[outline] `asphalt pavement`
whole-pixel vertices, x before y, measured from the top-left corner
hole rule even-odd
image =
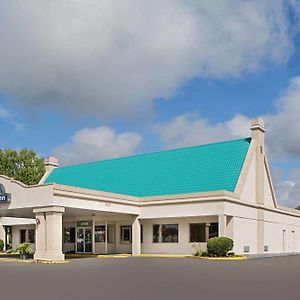
[[[47,264],[0,262],[0,299],[45,300],[52,299],[58,300],[79,299],[132,300],[139,299],[143,300],[154,299],[164,300],[173,299],[240,299],[244,300],[251,299],[263,300],[290,299],[300,299],[299,285],[300,279],[300,256],[291,256],[287,257],[281,257],[257,259],[251,259],[243,261],[211,261],[187,258],[103,258],[75,259],[66,264]]]

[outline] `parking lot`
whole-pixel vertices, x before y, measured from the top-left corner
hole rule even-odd
[[[0,287],[1,299],[38,299],[42,300],[55,299],[132,299],[225,299],[291,299],[299,296],[300,256],[269,258],[240,261],[214,261],[186,258],[109,258],[75,259],[65,264],[43,264],[12,262],[0,262]]]

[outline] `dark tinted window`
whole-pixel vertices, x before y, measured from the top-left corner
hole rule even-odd
[[[194,224],[190,224],[190,242],[206,242],[206,223],[196,223]]]

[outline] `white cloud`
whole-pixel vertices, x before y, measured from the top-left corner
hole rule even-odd
[[[237,115],[227,122],[222,122],[215,124],[211,124],[207,119],[198,117],[192,114],[184,114],[175,118],[169,123],[159,124],[155,126],[154,130],[159,136],[163,143],[165,148],[172,148],[202,144],[224,140],[250,136],[249,127],[250,129],[250,120],[248,117],[241,115]]]
[[[280,159],[300,157],[300,93],[300,76],[299,76],[292,79],[288,87],[278,102],[278,110],[275,114],[266,116],[266,126],[268,130],[267,138],[268,148],[270,153],[274,159]]]
[[[250,118],[243,115],[236,115],[228,121],[216,123],[213,124],[206,119],[192,114],[183,114],[166,123],[159,124],[154,127],[154,131],[158,134],[165,148],[173,148],[185,146],[195,145],[224,140],[250,136]],[[284,161],[288,159],[300,160],[300,76],[293,78],[277,103],[277,113],[261,116],[265,119],[267,128],[266,141],[267,151],[272,162],[279,161]],[[275,186],[280,203],[293,207],[300,204],[300,170],[294,170],[286,179],[282,179],[277,170],[275,173]]]
[[[25,125],[20,123],[16,121],[16,116],[7,109],[0,106],[0,120],[2,120],[8,124],[14,127],[17,132],[21,132],[25,130]]]
[[[277,198],[279,202],[279,204],[290,207],[294,208],[298,206],[300,206],[300,169],[293,169],[288,176],[288,179],[282,180],[282,172],[280,169],[277,169],[273,170],[273,180],[275,187]]]
[[[88,128],[78,131],[73,135],[69,141],[64,144],[57,147],[53,152],[53,153],[59,160],[60,165],[68,165],[78,163],[94,161],[130,155],[134,153],[139,146],[143,138],[139,134],[128,132],[118,133],[109,127],[101,126],[103,127]]]
[[[269,0],[253,0],[249,1],[231,0],[215,1],[175,0],[171,1],[157,0],[150,1],[126,0],[121,1],[113,0],[64,0],[35,0],[21,1],[1,0],[0,5],[0,90],[31,109],[45,105],[52,106],[68,111],[72,109],[81,114],[87,113],[108,118],[114,116],[140,113],[151,106],[151,100],[158,97],[168,98],[188,80],[196,76],[215,77],[238,76],[245,72],[255,72],[269,63],[282,64],[288,60],[293,50],[293,44],[286,5],[297,1],[273,0],[271,6]]]
[[[0,118],[4,120],[6,120],[14,116],[6,109],[0,106]]]
[[[156,125],[154,129],[158,134],[166,148],[194,145],[221,140],[234,138],[245,137],[250,135],[249,129],[251,120],[248,116],[242,115],[236,115],[230,120],[213,124],[206,119],[192,114],[184,114],[178,116],[169,122]],[[282,160],[290,158],[300,158],[300,80],[300,76],[291,79],[288,86],[277,103],[277,113],[262,116],[265,120],[267,132],[266,137],[268,152],[272,160]]]

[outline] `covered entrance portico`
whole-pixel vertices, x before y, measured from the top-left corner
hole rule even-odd
[[[82,209],[66,208],[63,217],[63,249],[64,253],[84,253],[105,254],[128,253],[140,252],[140,247],[136,247],[136,243],[140,243],[140,237],[136,237],[140,234],[140,224],[135,215],[107,212],[102,212]]]
[[[134,255],[140,255],[140,225],[137,217],[133,215],[112,213],[56,206],[47,206],[49,207],[34,208],[30,215],[27,210],[21,209],[6,212],[14,217],[5,217],[6,222],[12,219],[15,225],[20,219],[19,223],[24,225],[18,230],[19,226],[9,226],[5,226],[5,249],[8,250],[14,248],[21,242],[20,237],[20,230],[30,230],[29,228],[35,228],[35,239],[32,248],[35,260],[44,260],[59,261],[64,260],[65,253],[115,254],[116,253],[131,253]],[[9,234],[6,234],[6,228],[9,228]],[[17,227],[16,231],[11,229]]]
[[[124,214],[120,214],[70,208],[56,207],[51,207],[34,209],[37,223],[36,226],[36,251],[34,257],[37,260],[64,260],[64,253],[92,253],[96,254],[129,253],[136,255],[140,255],[140,247],[135,245],[141,241],[139,237],[140,233],[139,224],[135,216]]]
[[[59,261],[64,260],[64,252],[89,253],[131,253],[135,255],[140,255],[140,226],[138,218],[139,208],[133,197],[119,197],[113,194],[84,190],[77,188],[52,184],[28,187],[19,182],[0,176],[0,182],[12,196],[8,201],[0,203],[0,225],[2,225],[2,219],[27,220],[22,227],[22,234],[27,240],[29,227],[35,229],[33,248],[35,260],[44,260]],[[1,226],[0,239],[6,240],[6,247],[15,248],[20,242],[20,230],[9,240],[5,231],[7,227]]]

